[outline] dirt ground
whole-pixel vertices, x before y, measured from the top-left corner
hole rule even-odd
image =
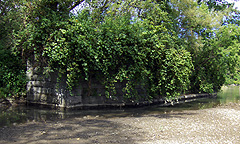
[[[172,112],[161,114],[147,114],[138,116],[105,118],[100,116],[87,116],[79,118],[73,118],[57,121],[35,122],[33,121],[13,126],[0,128],[0,143],[4,144],[8,143],[27,144],[91,144],[95,143],[104,144],[116,143],[127,144],[166,144],[171,143],[178,144],[176,143],[187,144],[207,143],[214,144],[235,144],[240,143],[240,103],[230,103],[230,104],[209,109],[197,110],[189,110],[178,112]]]

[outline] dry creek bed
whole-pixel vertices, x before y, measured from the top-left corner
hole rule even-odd
[[[147,114],[139,116],[117,117],[112,117],[108,118],[97,116],[92,117],[90,116],[72,118],[63,120],[38,122],[33,121],[18,125],[0,128],[0,143],[4,144],[8,143],[27,144],[80,144],[91,144],[95,143],[104,144],[116,143],[127,144],[179,144],[195,144],[200,143],[215,144],[235,144],[240,143],[240,103],[230,103],[230,104],[214,108],[199,110],[189,110],[177,112],[172,112],[161,114]]]

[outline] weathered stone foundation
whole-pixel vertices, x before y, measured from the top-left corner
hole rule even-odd
[[[27,104],[37,104],[50,106],[66,108],[86,107],[111,106],[115,106],[134,105],[139,104],[139,101],[142,103],[147,100],[144,97],[148,96],[147,95],[146,88],[140,85],[136,87],[137,91],[142,97],[138,102],[133,102],[129,100],[124,98],[122,89],[125,85],[124,81],[121,83],[119,82],[115,84],[116,95],[106,98],[105,93],[105,87],[98,80],[93,78],[90,81],[80,80],[77,86],[73,87],[71,93],[67,88],[66,80],[66,76],[61,76],[60,80],[58,80],[58,72],[51,73],[48,75],[43,75],[43,72],[37,68],[34,68],[32,65],[28,64],[27,73],[29,80],[27,87]]]
[[[111,96],[108,98],[106,98],[105,93],[105,89],[103,85],[96,79],[92,79],[88,82],[83,80],[79,82],[78,86],[73,87],[71,93],[67,90],[66,77],[64,76],[61,77],[60,81],[58,81],[58,74],[57,72],[47,75],[43,75],[43,71],[33,67],[32,65],[28,64],[27,74],[29,81],[27,85],[27,104],[34,104],[54,107],[69,108],[73,108],[96,107],[112,107],[135,106],[142,105],[159,104],[170,103],[174,101],[169,102],[165,100],[161,97],[156,97],[151,101],[147,101],[147,95],[146,88],[140,85],[135,87],[138,93],[142,98],[138,101],[132,101],[124,98],[122,89],[125,85],[123,81],[122,83],[119,82],[115,84],[116,90],[116,96]],[[211,96],[208,94],[193,94],[191,95],[187,95],[179,97],[176,101],[180,100],[184,100],[202,97]]]

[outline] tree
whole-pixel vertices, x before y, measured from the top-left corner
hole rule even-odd
[[[224,2],[220,2],[216,1],[212,2],[201,2],[200,4],[194,1],[181,1],[181,3],[177,1],[172,1],[173,8],[177,10],[174,13],[173,17],[175,21],[176,30],[179,34],[182,39],[183,43],[182,43],[191,54],[194,66],[194,70],[191,77],[191,92],[211,92],[218,91],[225,81],[225,77],[228,72],[236,66],[237,55],[236,50],[239,40],[232,38],[232,39],[222,36],[223,30],[232,29],[232,25],[223,26],[225,15],[229,14],[232,10],[229,3]],[[237,27],[234,28],[238,32]],[[229,40],[228,44],[225,40]],[[225,43],[224,47],[222,43]],[[227,54],[231,52],[231,55]]]
[[[23,59],[23,62],[34,61],[34,66],[42,69],[43,73],[50,73],[56,70],[60,75],[66,75],[69,91],[80,79],[90,82],[92,78],[97,78],[105,86],[106,92],[106,96],[114,95],[115,91],[115,84],[118,82],[124,82],[125,86],[123,90],[127,99],[135,100],[140,99],[134,87],[140,84],[148,90],[148,99],[158,95],[171,97],[188,92],[210,92],[217,91],[225,81],[225,75],[233,71],[236,65],[238,41],[238,28],[232,24],[234,18],[226,21],[226,15],[233,11],[230,5],[224,1],[202,1],[184,0],[180,2],[176,0],[169,1],[155,0],[138,1],[120,0],[103,0],[99,1],[95,0],[91,1],[85,0],[69,0],[65,1],[61,0],[34,0],[30,1],[24,0],[19,0],[6,6],[4,11],[9,10],[17,13],[19,16],[12,18],[20,24],[12,28],[8,28],[10,35],[9,39],[4,39],[15,45],[9,45],[9,49],[13,50],[11,54],[15,54]],[[82,6],[77,13],[71,13],[78,6]],[[4,19],[10,19],[12,15],[7,15]],[[234,32],[227,34],[230,31]]]
[[[115,82],[124,82],[126,84],[123,90],[127,99],[135,100],[139,99],[138,95],[135,90],[135,85],[140,84],[147,89],[149,94],[146,98],[150,99],[154,96],[158,95],[167,96],[175,96],[180,94],[187,90],[189,86],[189,76],[191,72],[192,64],[190,54],[182,47],[177,45],[175,41],[180,41],[176,33],[172,30],[170,20],[166,12],[160,8],[164,8],[164,4],[159,4],[149,0],[148,1],[134,2],[126,1],[122,2],[112,1],[106,1],[96,6],[96,1],[90,2],[88,9],[82,9],[80,13],[76,16],[69,16],[69,11],[61,10],[61,2],[54,6],[53,1],[37,1],[31,4],[35,9],[24,11],[31,14],[24,15],[27,16],[25,28],[18,33],[19,41],[17,47],[18,51],[24,52],[23,55],[28,59],[30,54],[35,60],[39,62],[39,66],[49,72],[54,71],[58,71],[63,75],[67,75],[67,83],[70,89],[80,79],[91,81],[92,77],[98,78],[105,86],[106,92],[106,96],[115,95]]]
[[[25,66],[21,59],[21,55],[14,55],[12,52],[12,48],[14,44],[14,37],[13,32],[16,31],[20,30],[21,24],[21,22],[19,10],[18,0],[13,0],[5,1],[5,0],[0,2],[0,56],[1,54],[0,61],[0,98],[4,98],[10,96],[20,96],[24,94],[26,82],[25,75]]]

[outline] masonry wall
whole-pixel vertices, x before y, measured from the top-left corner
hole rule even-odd
[[[57,85],[58,72],[51,73],[47,76],[43,74],[42,70],[33,67],[34,64],[28,63],[27,71],[27,75],[29,79],[27,86],[27,100],[28,104],[37,104],[67,108],[83,107],[102,106],[115,106],[134,105],[139,103],[128,100],[123,97],[124,93],[123,93],[122,89],[125,85],[124,82],[120,83],[120,82],[115,84],[117,93],[116,96],[109,96],[111,97],[106,99],[104,86],[96,79],[93,79],[89,82],[83,80],[79,80],[79,84],[72,89],[72,94],[67,90],[66,77],[62,76],[62,77]],[[148,96],[145,88],[141,86],[137,86],[136,88],[138,92],[143,98],[139,101],[143,102],[147,100],[143,96]]]
[[[140,85],[135,87],[138,93],[142,98],[137,102],[131,101],[123,97],[124,93],[123,93],[122,89],[125,85],[124,82],[120,83],[116,83],[116,92],[117,92],[116,96],[109,96],[111,97],[106,99],[104,86],[96,79],[93,79],[89,82],[79,80],[79,84],[72,89],[72,94],[67,90],[66,77],[64,76],[60,79],[59,83],[57,82],[58,76],[58,72],[51,73],[47,76],[43,75],[43,71],[37,68],[34,68],[33,64],[28,63],[27,71],[27,75],[29,79],[27,86],[27,104],[36,104],[50,106],[66,108],[72,108],[95,107],[117,106],[119,107],[128,105],[129,106],[140,105],[144,105],[154,103],[158,103],[162,104],[167,103],[172,103],[172,101],[170,102],[165,101],[162,97],[155,97],[151,102],[147,101],[147,96],[146,88]],[[185,100],[211,96],[211,94],[192,94],[190,95],[183,95],[176,100],[177,104],[179,99],[185,101]]]

